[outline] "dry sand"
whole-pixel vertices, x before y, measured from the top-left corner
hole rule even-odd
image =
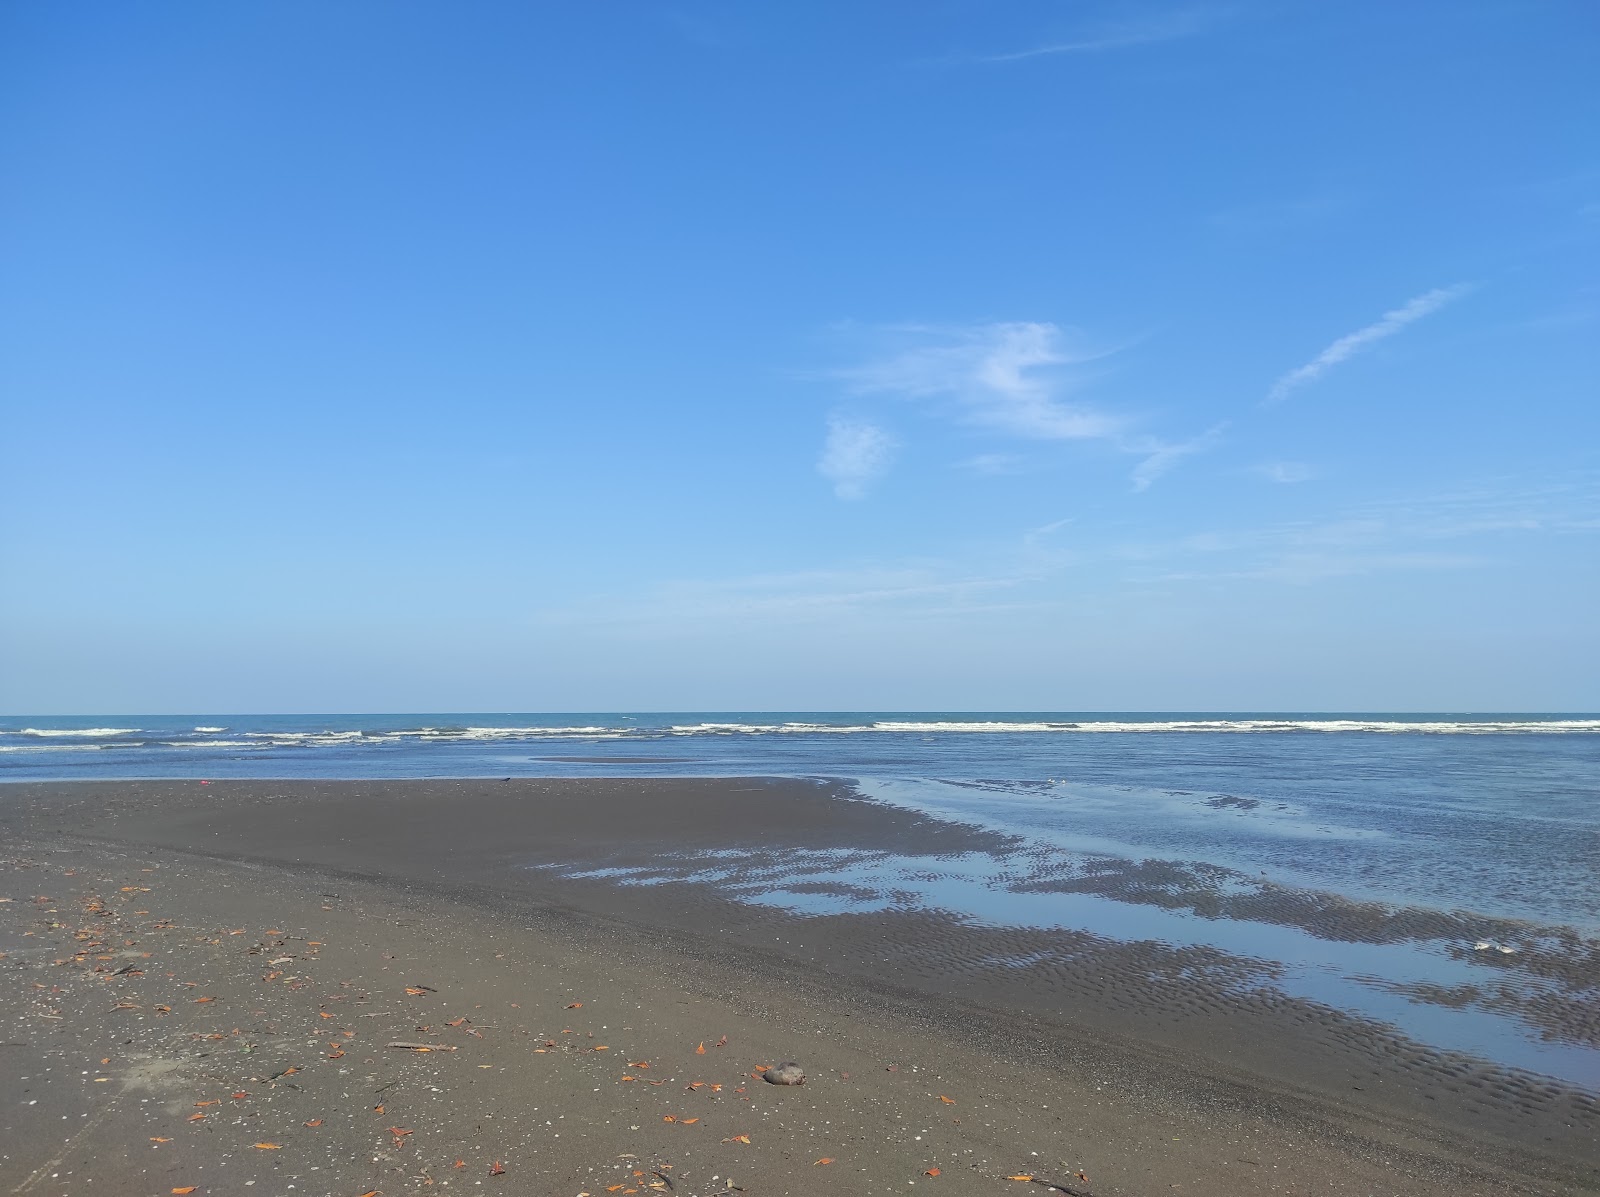
[[[853,800],[829,784],[748,780],[558,781],[11,784],[0,791],[0,991],[6,998],[0,1037],[0,1191],[21,1194],[393,1194],[432,1187],[508,1194],[703,1193],[796,1194],[900,1192],[1139,1194],[1575,1193],[1600,1191],[1600,1112],[1588,1094],[1433,1053],[1321,1007],[1236,997],[1237,959],[1146,945],[1079,943],[1072,968],[1000,964],[1041,953],[1059,962],[1063,934],[978,928],[924,914],[853,915],[804,920],[734,902],[701,883],[624,887],[528,866],[636,864],[693,848],[765,856],[796,848],[866,847],[927,856],[998,846],[998,837]],[[758,1068],[791,1059],[807,1071],[803,1087],[768,1086]]]

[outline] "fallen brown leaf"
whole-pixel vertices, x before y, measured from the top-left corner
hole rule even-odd
[[[171,1193],[180,1197],[189,1194],[194,1193],[199,1186],[192,1186],[175,1187],[171,1189]]]
[[[696,1049],[696,1055],[704,1055],[706,1051],[704,1042],[701,1042]]]
[[[271,1150],[282,1150],[282,1144],[267,1142],[258,1142],[253,1145],[256,1149]]]
[[[504,1175],[506,1170],[499,1161],[495,1161],[489,1170],[489,1175]]]
[[[935,1177],[941,1175],[941,1170],[937,1167],[933,1167],[924,1171],[924,1176]]]
[[[945,1095],[941,1094],[938,1099],[941,1103],[948,1104],[956,1104],[955,1100]]]
[[[824,1157],[814,1161],[813,1167],[814,1166],[830,1165],[836,1161],[831,1157]]]
[[[307,1121],[303,1125],[308,1128],[315,1128],[320,1126],[323,1124],[323,1120],[319,1118]]]

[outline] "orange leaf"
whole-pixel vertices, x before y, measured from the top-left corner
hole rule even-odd
[[[505,1174],[505,1169],[499,1161],[495,1161],[489,1171],[489,1175],[501,1175]]]
[[[248,1098],[249,1093],[242,1091],[231,1094],[232,1100],[243,1100]]]
[[[687,1091],[694,1091],[705,1086],[706,1083],[697,1081],[689,1084],[686,1088]]]
[[[303,1125],[308,1128],[313,1128],[321,1126],[324,1123],[322,1119],[318,1118],[305,1122]]]
[[[607,1192],[615,1192],[624,1188],[625,1186],[621,1183],[607,1187]]]
[[[196,1122],[204,1119],[205,1117],[204,1113],[196,1113],[188,1116],[187,1121]]]
[[[686,1125],[692,1125],[701,1120],[697,1117],[693,1118],[680,1119],[681,1124]]]
[[[942,1094],[938,1098],[943,1104],[957,1104],[954,1100]]]
[[[608,1045],[597,1045],[592,1048],[593,1051],[606,1051],[610,1050]]]
[[[266,1142],[258,1142],[253,1145],[256,1149],[271,1150],[279,1150],[283,1148],[281,1144]]]
[[[672,1123],[677,1121],[676,1116],[671,1115],[667,1115],[662,1118],[663,1122]]]
[[[428,990],[421,987],[409,986],[404,990],[408,995],[419,996],[426,994]]]
[[[696,1054],[700,1055],[704,1055],[706,1051],[705,1045],[701,1041],[696,1050]]]
[[[1005,1179],[1013,1181],[1031,1181],[1035,1178],[1030,1174],[1018,1174],[1007,1176]]]
[[[631,1062],[627,1065],[630,1067],[642,1069],[648,1069],[650,1066],[649,1062],[641,1060],[637,1062]],[[548,1046],[553,1044],[547,1044]]]
[[[565,1008],[568,1009],[579,1009],[584,1005],[581,1001],[568,1004]]]
[[[196,1107],[207,1107],[221,1104],[220,1100],[208,1100],[194,1103]]]
[[[374,1112],[381,1114],[385,1113],[385,1106],[380,1104],[380,1105],[374,1107]]]
[[[322,1012],[319,1012],[319,1016],[324,1019],[329,1019],[334,1018],[332,1014],[323,1010]]]
[[[198,1186],[192,1186],[176,1187],[172,1188],[171,1193],[180,1197],[184,1195],[190,1194],[195,1192]]]
[[[747,1145],[751,1143],[750,1137],[746,1134],[741,1134],[732,1137],[729,1141],[739,1142]]]
[[[361,1197],[380,1197],[381,1191],[375,1190],[361,1195]]]
[[[835,1162],[832,1157],[824,1157],[815,1161],[813,1166],[829,1165]]]
[[[389,1132],[397,1138],[414,1134],[413,1130],[404,1128],[390,1127]]]
[[[161,1137],[151,1136],[150,1141],[158,1143],[163,1143],[172,1141],[170,1137]]]
[[[936,1177],[941,1174],[941,1170],[937,1167],[934,1167],[924,1171],[924,1175],[931,1177]]]
[[[328,1058],[335,1059],[343,1057],[346,1053],[342,1050],[337,1049],[328,1053]]]
[[[465,1160],[459,1158],[454,1161],[453,1167],[457,1169],[465,1168],[467,1165]]]
[[[453,1020],[448,1021],[445,1025],[453,1027],[459,1027],[468,1022],[464,1015]]]

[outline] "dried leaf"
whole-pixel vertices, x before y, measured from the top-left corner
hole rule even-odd
[[[453,1167],[457,1169],[464,1169],[467,1165],[464,1159],[457,1158],[454,1162]]]
[[[956,1104],[955,1100],[945,1095],[941,1094],[937,1097],[939,1101],[944,1104]]]
[[[172,1141],[170,1137],[151,1136],[150,1141],[158,1143],[163,1143]]]
[[[1008,1176],[1005,1179],[1013,1181],[1027,1181],[1031,1182],[1034,1178],[1031,1174],[1017,1174]]]
[[[405,988],[406,994],[414,996],[420,996],[425,994],[430,991],[426,987],[409,986]]]
[[[504,1175],[506,1170],[499,1161],[495,1161],[489,1170],[489,1175]]]
[[[196,1004],[213,1002],[218,999],[214,996],[203,996],[192,1000]]]
[[[565,1009],[577,1009],[582,1008],[583,1004],[582,1002],[574,1002],[565,1006]]]
[[[697,1116],[693,1118],[685,1118],[679,1120],[682,1125],[692,1125],[696,1123],[700,1120]]]
[[[445,1025],[453,1027],[459,1027],[463,1025],[468,1021],[464,1015],[453,1020],[448,1021]]]
[[[268,1150],[282,1150],[282,1144],[267,1142],[258,1142],[252,1145],[257,1149]]]
[[[198,1186],[189,1185],[191,1186],[175,1187],[170,1190],[171,1193],[180,1197],[193,1193],[197,1190]]]
[[[722,1140],[723,1143],[739,1142],[748,1145],[752,1142],[750,1138],[747,1134],[739,1134]]]
[[[933,1167],[924,1171],[924,1176],[935,1177],[941,1175],[941,1170],[937,1167]]]
[[[630,1062],[627,1067],[642,1069],[648,1069],[650,1066],[649,1062],[641,1060],[636,1062]],[[553,1042],[549,1042],[546,1046],[554,1046]]]
[[[696,1055],[704,1055],[706,1051],[704,1042],[701,1042],[696,1049]]]
[[[412,1129],[393,1127],[389,1127],[389,1132],[397,1138],[408,1136],[414,1133]]]
[[[724,1034],[714,1046],[717,1047],[725,1047],[728,1042],[728,1037]]]
[[[663,1122],[674,1123],[678,1121],[677,1117],[672,1115],[665,1115],[662,1119]]]
[[[202,1120],[206,1117],[204,1113],[196,1113],[188,1116],[187,1121],[192,1122],[196,1122]]]
[[[323,1120],[319,1118],[307,1121],[303,1125],[308,1128],[315,1128],[320,1126],[323,1124]]]
[[[248,1098],[249,1094],[243,1090],[230,1095],[233,1100],[243,1100]]]
[[[374,1112],[382,1115],[385,1111],[385,1106],[381,1104],[374,1107]]]
[[[836,1161],[831,1157],[824,1157],[814,1161],[813,1167],[814,1166],[830,1165]]]

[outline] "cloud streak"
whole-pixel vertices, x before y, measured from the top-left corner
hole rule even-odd
[[[837,415],[829,418],[826,439],[817,466],[819,472],[833,483],[836,496],[846,501],[863,498],[869,486],[886,472],[893,459],[895,441],[886,431],[872,424],[853,418]]]
[[[1264,400],[1264,406],[1279,403],[1295,390],[1318,380],[1329,370],[1371,345],[1399,333],[1408,326],[1463,296],[1472,288],[1462,284],[1429,291],[1386,313],[1377,321],[1336,340],[1310,361],[1285,374],[1275,382]]]
[[[956,401],[968,421],[1027,439],[1066,440],[1115,437],[1119,422],[1086,406],[1064,402],[1057,393],[1066,385],[1055,368],[1092,360],[1100,354],[1068,352],[1061,328],[1045,322],[1004,322],[951,330],[913,329],[936,340],[840,374],[856,393],[884,393],[912,399],[942,398]]]
[[[1046,44],[1026,50],[981,57],[979,61],[990,63],[1001,63],[1053,56],[1097,53],[1175,40],[1197,34],[1212,22],[1214,14],[1205,11],[1196,10],[1173,13],[1147,22],[1105,28],[1096,33],[1072,40]]]
[[[1173,443],[1154,441],[1145,443],[1139,450],[1147,454],[1132,472],[1133,489],[1137,492],[1145,491],[1159,478],[1173,468],[1182,459],[1208,450],[1216,444],[1227,425],[1223,423],[1188,441]]]

